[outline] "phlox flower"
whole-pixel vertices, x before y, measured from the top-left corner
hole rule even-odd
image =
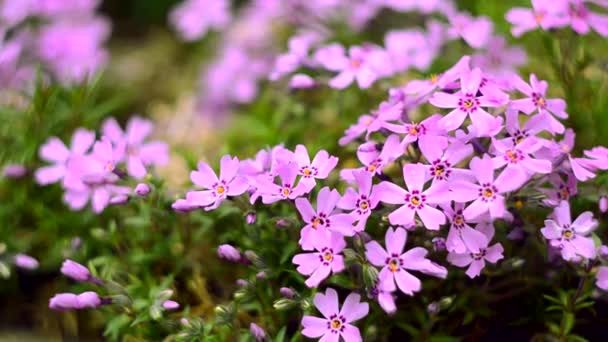
[[[425,70],[429,68],[433,60],[436,56],[438,52],[437,46],[442,42],[430,41],[429,37],[423,31],[414,29],[415,30],[408,30],[390,31],[386,34],[384,39],[387,52],[390,56],[396,70],[401,71],[405,71],[411,66],[421,70]]]
[[[528,179],[535,174],[547,174],[552,172],[553,168],[551,161],[534,158],[530,155],[539,150],[543,146],[543,142],[531,137],[516,144],[511,142],[505,143],[495,139],[492,140],[492,145],[495,150],[495,156],[493,159],[495,170],[506,165],[506,169],[513,169],[513,175],[518,178],[511,181],[516,181],[522,184]]]
[[[340,177],[349,182],[354,182],[353,172],[363,170],[373,175],[377,175],[381,174],[385,166],[386,166],[402,155],[403,151],[400,146],[399,137],[396,135],[390,135],[383,144],[381,150],[378,150],[378,147],[376,143],[372,141],[360,145],[357,151],[358,158],[365,166],[358,169],[344,169],[340,171]]]
[[[608,148],[603,146],[599,146],[593,148],[589,150],[584,151],[585,156],[589,158],[585,166],[595,169],[608,170]]]
[[[330,156],[327,151],[323,150],[318,151],[311,163],[307,148],[303,145],[297,145],[295,149],[293,159],[299,166],[298,173],[301,177],[300,182],[304,191],[309,192],[316,184],[316,179],[325,179],[336,166],[338,162],[338,157]]]
[[[568,6],[568,0],[531,0],[533,9],[527,8],[515,7],[508,11],[505,16],[506,20],[512,24],[511,32],[513,36],[518,37],[524,33],[539,27],[544,30],[548,30],[554,28],[565,27],[568,23],[568,18],[566,17]]]
[[[40,158],[53,163],[53,165],[42,167],[37,170],[35,174],[35,178],[38,183],[42,185],[46,185],[60,181],[65,178],[69,171],[68,165],[74,156],[84,156],[93,144],[95,140],[95,133],[81,128],[79,128],[74,133],[72,137],[71,144],[69,150],[59,138],[55,137],[49,138],[45,144],[40,147],[39,152]]]
[[[295,204],[306,225],[302,228],[299,243],[305,251],[314,249],[316,243],[319,241],[327,240],[330,232],[334,232],[344,236],[350,236],[354,235],[353,223],[354,219],[351,215],[333,211],[341,197],[337,190],[332,190],[328,187],[324,187],[319,192],[317,196],[317,210],[314,209],[308,199],[304,198],[296,198]]]
[[[603,290],[608,291],[608,267],[606,266],[602,266],[598,268],[598,271],[596,275],[596,286]]]
[[[211,167],[207,164],[203,162],[198,162],[198,171],[191,171],[190,178],[194,184],[206,190],[199,191],[191,191],[187,193],[186,200],[194,206],[208,210],[216,209],[225,199],[243,194],[249,187],[247,180],[244,176],[238,174],[239,162],[238,158],[225,155],[220,159],[220,172],[218,177]]]
[[[86,182],[92,181],[100,181],[109,178],[113,178],[118,165],[123,160],[126,149],[126,144],[122,143],[114,147],[107,136],[102,136],[102,139],[96,142],[93,146],[92,153],[87,156],[86,159],[79,159],[82,163],[80,170],[80,179]]]
[[[388,121],[397,120],[401,118],[403,110],[403,105],[401,102],[392,104],[387,102],[382,102],[380,105],[378,110],[373,111],[369,114],[362,115],[359,119],[357,123],[349,127],[345,132],[344,136],[339,140],[339,144],[342,146],[346,145],[359,137],[366,132],[366,139],[369,139],[370,134],[377,131],[386,126]]]
[[[339,300],[337,292],[333,288],[328,288],[325,293],[317,293],[313,300],[315,307],[320,311],[324,318],[320,318],[307,315],[303,317],[302,324],[303,328],[302,333],[305,337],[314,338],[322,337],[320,341],[328,341],[337,342],[342,337],[345,342],[360,342],[362,339],[359,329],[351,323],[364,317],[368,314],[369,308],[369,304],[360,302],[360,295],[353,293],[348,295],[341,309],[339,307]]]
[[[450,183],[450,188],[452,192],[452,199],[458,203],[462,203],[474,201],[462,212],[466,220],[472,220],[488,212],[492,218],[501,218],[505,216],[505,199],[502,194],[517,189],[522,185],[519,178],[513,168],[507,168],[494,180],[494,164],[492,160],[487,154],[482,158],[474,157],[470,163],[470,168],[477,182],[473,183],[465,180],[459,180]]]
[[[445,215],[439,210],[432,205],[448,202],[450,198],[448,186],[446,182],[434,182],[427,190],[423,190],[423,188],[428,176],[428,171],[426,166],[421,164],[406,164],[403,168],[403,176],[407,189],[402,188],[396,184],[386,181],[382,182],[375,187],[372,196],[377,197],[382,202],[392,204],[402,204],[401,207],[389,214],[389,222],[394,225],[401,225],[410,226],[414,225],[414,217],[417,213],[424,225],[427,229],[434,230],[438,230],[440,225],[444,224],[446,220]]]
[[[272,80],[277,80],[284,75],[294,72],[301,66],[305,64],[310,64],[308,56],[309,51],[312,45],[317,43],[321,38],[318,33],[311,31],[305,31],[291,37],[288,42],[288,52],[278,55],[274,63],[274,67],[269,77]]]
[[[90,200],[92,208],[95,213],[100,213],[109,205],[112,197],[116,195],[129,195],[131,191],[130,187],[114,185],[111,181],[99,179],[93,182],[82,182],[79,184],[73,183],[66,186],[65,192],[63,198],[70,208],[77,210],[82,209]]]
[[[476,129],[479,136],[485,136],[495,128],[501,124],[500,118],[495,117],[485,111],[482,107],[497,107],[501,105],[495,101],[494,97],[486,95],[478,96],[478,92],[482,79],[482,73],[480,69],[476,68],[469,72],[462,72],[460,76],[460,91],[455,94],[451,94],[443,92],[436,92],[428,101],[433,105],[440,108],[455,108],[440,120],[438,121],[439,126],[449,131],[455,130],[461,126],[468,115],[473,125]]]
[[[537,137],[536,135],[543,130],[548,129],[547,124],[542,115],[531,116],[524,124],[522,128],[520,121],[519,111],[514,108],[510,107],[506,110],[505,115],[506,123],[505,128],[509,136],[508,138],[500,139],[500,141],[506,143],[510,140],[513,144],[517,144],[521,142],[525,139],[531,137],[544,142],[547,140]]]
[[[588,34],[591,29],[595,30],[600,35],[603,37],[608,37],[608,16],[596,13],[589,10],[582,0],[571,0],[568,12],[571,27],[576,32],[583,35]]]
[[[401,142],[401,147],[402,151],[405,151],[409,145],[415,142],[418,142],[418,146],[423,154],[436,154],[438,151],[443,150],[447,147],[448,143],[447,135],[444,129],[440,127],[438,123],[442,115],[436,114],[425,119],[418,123],[414,122],[410,122],[402,124],[386,124],[384,127],[393,132],[400,134],[405,134],[404,138]]]
[[[469,144],[465,144],[457,141],[453,143],[444,151],[437,148],[426,149],[426,153],[422,152],[429,163],[429,165],[427,165],[428,171],[434,182],[445,181],[450,181],[454,179],[458,179],[469,176],[471,172],[467,169],[455,168],[456,165],[473,154],[473,147]]]
[[[298,266],[297,271],[304,275],[309,276],[305,283],[308,287],[316,287],[332,273],[336,273],[341,272],[344,268],[344,257],[340,254],[346,246],[346,242],[341,234],[331,233],[329,239],[318,239],[313,241],[316,251],[312,253],[306,253],[298,254],[293,257],[292,262]]]
[[[454,265],[460,267],[464,267],[468,266],[466,273],[470,278],[474,278],[480,275],[481,271],[485,266],[486,261],[491,263],[495,263],[502,259],[504,250],[501,244],[497,243],[491,246],[488,246],[489,240],[490,242],[494,234],[494,227],[490,224],[481,224],[477,226],[478,231],[480,231],[486,236],[486,243],[480,248],[478,252],[474,252],[468,251],[464,253],[460,253],[452,252],[447,255],[447,261]]]
[[[385,312],[389,314],[393,314],[397,311],[394,292],[385,291],[381,289],[379,284],[375,285],[370,291],[370,296],[374,298]]]
[[[472,66],[480,69],[492,76],[503,82],[508,83],[511,76],[517,72],[517,68],[523,65],[527,62],[527,56],[526,51],[517,46],[508,46],[505,38],[501,36],[493,36],[487,44],[485,51],[473,54],[471,61]]]
[[[299,170],[298,163],[289,161],[291,162],[279,162],[279,164],[276,168],[276,175],[261,175],[256,177],[254,183],[257,190],[256,195],[251,197],[251,202],[254,203],[257,197],[261,195],[263,204],[268,204],[287,199],[293,200],[306,193],[304,186],[301,182],[296,183]],[[277,185],[274,181],[277,175],[280,180],[282,185]]]
[[[548,180],[552,187],[551,189],[543,188],[539,189],[540,192],[544,193],[546,197],[543,201],[546,204],[553,207],[557,206],[563,201],[567,201],[573,196],[577,194],[577,182],[576,178],[572,172],[567,172],[567,181],[564,181],[558,173],[554,173],[549,176]]]
[[[229,23],[231,19],[230,8],[230,2],[226,0],[186,0],[171,11],[169,18],[171,23],[179,33],[182,38],[187,41],[193,41],[203,38],[210,29],[220,30],[226,27]]]
[[[383,269],[379,273],[380,288],[385,291],[392,292],[398,287],[403,293],[410,295],[421,290],[421,284],[420,280],[407,271],[409,270],[420,271],[420,272],[442,278],[447,277],[447,270],[443,267],[435,264],[426,258],[427,250],[421,247],[415,247],[403,253],[407,238],[407,233],[405,229],[401,228],[394,229],[389,227],[385,235],[386,251],[377,241],[371,241],[366,244],[366,256],[370,263]]]
[[[329,81],[329,86],[338,89],[343,89],[347,87],[355,80],[360,88],[364,89],[368,88],[382,75],[376,63],[380,53],[380,49],[375,47],[370,48],[357,46],[351,47],[347,56],[342,46],[335,44],[327,47],[323,48],[315,54],[315,58],[322,66],[331,71],[339,72],[340,73]]]
[[[555,116],[561,119],[567,119],[569,115],[565,112],[566,106],[564,99],[549,99],[545,98],[548,85],[546,81],[539,81],[534,74],[530,74],[530,84],[528,84],[517,75],[513,75],[511,82],[517,90],[528,96],[527,98],[514,100],[511,101],[510,106],[527,114],[537,111],[543,117],[546,122],[548,131],[552,133],[563,133],[565,128],[562,123],[553,116]]]
[[[412,80],[405,86],[404,91],[405,93],[410,94],[427,95],[438,89],[442,89],[459,79],[462,71],[464,70],[468,70],[468,66],[470,62],[470,56],[464,56],[453,66],[444,72],[445,73],[431,75],[428,80]]]
[[[467,222],[463,215],[464,205],[461,203],[455,203],[453,208],[446,205],[442,207],[445,214],[448,218],[450,222],[450,226],[446,242],[446,249],[450,252],[462,254],[467,252],[478,253],[483,248],[487,247],[488,243],[488,238],[481,232],[471,227]]]
[[[354,171],[353,176],[358,189],[358,193],[355,189],[349,187],[342,198],[338,201],[337,206],[342,209],[347,210],[351,210],[351,215],[356,222],[355,231],[364,231],[367,220],[371,214],[371,211],[378,205],[379,199],[372,195],[372,176],[370,173],[363,171]]]
[[[572,222],[570,211],[570,204],[566,201],[562,201],[554,210],[552,218],[545,220],[545,227],[541,229],[543,236],[548,239],[551,246],[559,248],[562,256],[566,261],[576,260],[580,257],[591,259],[595,258],[596,252],[595,245],[593,239],[587,236],[597,227],[598,223],[593,217],[593,214],[589,211],[583,213]]]
[[[168,147],[166,143],[158,141],[145,142],[146,138],[151,134],[154,127],[152,122],[136,116],[130,119],[124,132],[113,118],[107,119],[102,126],[102,132],[106,136],[116,145],[125,145],[125,156],[127,164],[127,170],[130,175],[138,179],[143,178],[146,174],[146,167],[153,165],[165,165],[168,161]]]
[[[451,39],[461,38],[470,46],[474,48],[480,48],[485,46],[490,40],[493,30],[493,25],[491,20],[484,16],[476,17],[472,17],[465,13],[453,13],[448,16],[450,26],[447,31],[448,35]]]
[[[572,129],[567,129],[564,134],[563,140],[559,142],[553,141],[549,142],[544,149],[540,150],[537,154],[542,153],[546,159],[552,158],[553,163],[559,163],[564,162],[563,164],[567,169],[568,171],[572,171],[575,177],[582,182],[595,177],[595,173],[592,171],[594,168],[593,162],[587,159],[574,157],[571,153],[574,148],[576,135]]]

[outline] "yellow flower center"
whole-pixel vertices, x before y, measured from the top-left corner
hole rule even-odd
[[[365,210],[368,209],[369,205],[368,205],[367,201],[363,201],[362,203],[361,201],[360,207]]]
[[[218,188],[217,186],[216,192],[221,195],[222,194],[225,192],[225,187],[223,186],[219,186]]]
[[[309,168],[305,168],[303,171],[303,174],[306,176],[310,176],[311,172]]]
[[[395,259],[391,260],[389,264],[389,268],[391,272],[396,272],[398,269],[397,260],[393,260]]]
[[[360,67],[362,65],[362,61],[358,59],[351,59],[351,62],[350,63],[352,67],[356,69]]]
[[[312,223],[312,227],[316,229],[318,226],[319,225],[322,223],[321,219],[317,218],[315,218]]]
[[[488,198],[493,197],[494,193],[492,189],[491,189],[488,188],[484,190],[483,195]]]
[[[518,154],[512,150],[508,150],[506,153],[507,157],[512,161],[514,162],[518,160]]]
[[[373,121],[369,118],[367,118],[364,123],[365,123],[366,126],[369,126],[372,122]]]
[[[459,215],[455,217],[454,222],[457,225],[462,225],[464,223],[464,219],[463,216]]]
[[[291,192],[289,188],[283,188],[282,193],[284,196],[288,196]]]
[[[474,105],[474,101],[470,99],[464,101],[463,106],[465,109],[469,109],[473,107]]]
[[[540,12],[538,12],[534,14],[534,18],[537,24],[541,24],[544,19],[545,16],[544,13]]]
[[[566,239],[571,239],[573,236],[573,232],[571,230],[567,230],[563,232],[565,233],[563,234]]]
[[[411,199],[411,203],[415,205],[419,205],[420,203],[420,199],[417,197],[412,197]]]
[[[332,259],[332,254],[328,252],[327,251],[324,255],[324,259],[327,261],[331,261]]]
[[[115,167],[115,164],[112,162],[108,162],[106,166],[106,170],[109,171],[113,171]]]
[[[564,188],[565,189],[562,189],[560,193],[561,195],[561,199],[568,199],[569,195],[569,193],[568,189]]]
[[[438,81],[439,76],[436,74],[431,74],[430,78],[430,82],[433,84],[436,84]]]
[[[444,167],[445,166],[439,165],[437,166],[436,166],[435,170],[435,174],[438,175],[442,175],[444,172]]]
[[[375,171],[377,168],[378,167],[374,164],[372,164],[368,166],[368,170],[371,172],[375,172]]]
[[[413,125],[411,126],[410,127],[408,133],[410,135],[417,135],[419,133],[417,125]]]
[[[331,327],[334,329],[339,329],[341,326],[342,325],[340,321],[338,320],[333,320],[331,323]]]
[[[543,107],[546,105],[546,102],[544,98],[543,97],[539,97],[541,98],[538,98],[537,103],[538,106]]]

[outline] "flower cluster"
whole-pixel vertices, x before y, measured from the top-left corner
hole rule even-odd
[[[54,79],[66,84],[81,82],[90,77],[108,62],[108,54],[103,47],[110,34],[110,24],[106,19],[97,15],[96,10],[101,1],[95,0],[71,0],[67,1],[47,0],[5,0],[0,5],[0,89],[5,88],[19,90],[29,86],[34,81],[36,64],[41,63]],[[36,18],[40,25],[31,25],[32,18]]]
[[[60,182],[65,191],[64,200],[73,209],[81,209],[90,201],[94,211],[100,213],[108,204],[120,204],[126,202],[132,191],[129,187],[118,184],[128,176],[138,180],[142,180],[147,173],[147,168],[156,165],[164,165],[168,160],[168,147],[164,142],[156,141],[149,142],[145,141],[154,129],[151,121],[134,116],[128,123],[124,132],[114,118],[106,119],[102,127],[102,135],[100,140],[95,141],[95,132],[80,128],[75,131],[69,149],[58,137],[51,137],[39,150],[40,158],[53,164],[39,168],[35,174],[36,181],[42,185]],[[134,188],[134,193],[140,196],[145,196],[151,190],[147,184],[142,183]],[[126,170],[121,167],[121,163],[126,163]]]

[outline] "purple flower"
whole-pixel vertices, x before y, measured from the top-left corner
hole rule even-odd
[[[569,172],[571,173],[567,173],[567,180],[565,183],[560,175],[556,173],[549,175],[549,183],[554,187],[549,189],[539,189],[539,191],[545,194],[547,198],[542,201],[548,205],[553,207],[558,206],[561,201],[568,201],[572,196],[576,195],[578,191],[577,186],[577,181],[573,173]]]
[[[371,214],[371,211],[378,205],[379,199],[372,195],[372,176],[370,173],[363,171],[354,171],[353,176],[356,184],[358,188],[358,192],[352,188],[347,188],[347,189],[343,197],[338,201],[337,206],[342,209],[347,210],[351,210],[351,214],[357,224],[354,229],[358,232],[365,230],[365,226],[368,218]]]
[[[261,327],[254,323],[250,323],[250,332],[256,341],[257,342],[262,342],[267,340],[267,337],[265,332]]]
[[[77,281],[84,282],[91,280],[92,276],[88,268],[74,261],[68,259],[63,262],[61,269],[61,273],[64,275]]]
[[[296,294],[291,288],[285,287],[281,287],[280,290],[281,295],[287,298],[295,298]]]
[[[362,115],[359,119],[357,124],[351,126],[345,131],[345,135],[339,140],[339,144],[343,146],[351,142],[356,139],[364,133],[366,133],[365,139],[369,139],[371,133],[378,131],[383,128],[391,129],[390,128],[397,125],[389,125],[387,121],[397,120],[401,118],[404,109],[403,104],[399,100],[395,103],[383,102],[380,105],[378,110],[373,111],[368,115]]]
[[[400,146],[399,136],[395,135],[390,135],[383,144],[381,151],[379,151],[376,143],[372,141],[360,145],[357,151],[358,158],[365,166],[358,169],[344,169],[340,171],[341,178],[352,183],[354,180],[354,172],[363,170],[373,175],[377,175],[382,173],[383,168],[402,155],[403,151]]]
[[[171,23],[179,33],[182,38],[187,41],[192,41],[200,39],[204,37],[209,29],[213,29],[220,30],[226,27],[229,23],[231,19],[230,10],[230,2],[225,0],[186,0],[171,11],[169,19]]]
[[[567,119],[569,115],[565,112],[566,106],[564,99],[546,99],[547,81],[539,81],[534,74],[530,74],[530,84],[528,84],[515,74],[512,78],[511,82],[515,88],[529,97],[522,99],[512,100],[510,106],[527,114],[532,114],[536,109],[546,122],[547,128],[551,133],[563,133],[565,128],[561,122],[552,116],[555,116],[561,119]]]
[[[517,177],[517,180],[513,179],[513,181],[518,181],[521,185],[530,177],[536,174],[547,174],[552,172],[553,168],[551,161],[533,158],[529,155],[539,150],[542,146],[542,142],[532,137],[524,140],[516,144],[512,143],[506,143],[493,139],[492,144],[496,151],[494,159],[493,157],[494,168],[497,169],[506,165],[505,170],[510,168],[513,170],[512,174]]]
[[[329,238],[314,240],[313,243],[316,251],[312,253],[305,253],[294,255],[292,262],[298,266],[296,270],[300,273],[310,277],[304,282],[307,286],[312,288],[317,286],[332,273],[337,273],[344,270],[344,258],[340,254],[346,246],[344,239],[341,234],[332,233]]]
[[[450,183],[450,188],[452,192],[452,199],[458,203],[462,203],[474,201],[462,212],[466,220],[474,219],[489,211],[492,218],[501,218],[505,216],[505,199],[502,194],[517,189],[522,185],[519,179],[512,169],[506,168],[495,181],[494,178],[494,164],[490,156],[484,155],[483,159],[476,157],[471,161],[470,168],[477,181],[477,184],[466,181],[457,181]]]
[[[483,16],[474,18],[464,13],[453,13],[447,16],[451,26],[448,29],[448,36],[453,39],[460,37],[470,46],[474,48],[480,48],[485,46],[490,40],[493,30],[493,26],[492,21],[488,18]]]
[[[142,197],[146,197],[151,191],[151,189],[149,185],[145,183],[140,183],[135,187],[134,191],[138,196]]]
[[[296,199],[306,192],[302,183],[296,184],[296,179],[300,168],[296,162],[288,162],[276,167],[276,172],[281,181],[281,186],[274,183],[274,174],[270,180],[268,175],[264,175],[258,176],[255,180],[258,194],[262,197],[262,201],[264,204],[268,204],[287,199]],[[252,196],[252,202],[255,200]]]
[[[369,304],[360,302],[360,295],[353,293],[348,295],[340,311],[339,306],[339,300],[337,292],[333,288],[328,288],[325,293],[317,293],[314,298],[313,302],[324,318],[320,318],[307,315],[303,317],[302,324],[303,327],[302,334],[307,337],[312,338],[317,338],[322,336],[321,341],[337,341],[341,336],[347,342],[353,342],[362,341],[362,337],[358,328],[350,323],[358,320],[366,316],[369,310]]]
[[[172,300],[165,300],[164,302],[163,300],[162,307],[166,310],[175,310],[179,308],[180,306],[180,304]]]
[[[472,67],[478,67],[502,82],[508,83],[513,74],[517,73],[517,68],[526,64],[527,60],[527,54],[522,48],[515,46],[512,47],[508,46],[505,38],[501,36],[494,36],[489,41],[484,52],[474,54],[471,61]]]
[[[453,252],[461,254],[468,252],[478,253],[481,248],[487,247],[488,243],[487,237],[481,232],[468,225],[463,213],[464,205],[460,203],[454,203],[454,209],[449,206],[444,206],[443,209],[451,224],[446,241],[446,247],[449,252]]]
[[[453,131],[461,126],[468,115],[479,136],[488,135],[493,129],[501,124],[501,120],[486,112],[482,107],[497,107],[504,103],[496,103],[497,96],[491,96],[487,94],[480,96],[477,95],[482,79],[482,73],[480,69],[476,68],[469,72],[463,71],[460,77],[460,91],[455,94],[440,92],[435,93],[429,101],[432,105],[441,108],[453,108],[455,109],[439,120],[439,126],[449,131]]]
[[[407,190],[393,183],[386,181],[382,182],[375,187],[372,196],[378,197],[381,202],[392,204],[403,204],[400,208],[392,212],[388,217],[391,224],[396,225],[400,225],[411,226],[415,224],[414,217],[416,213],[419,216],[426,228],[432,230],[438,230],[440,225],[445,224],[445,215],[439,210],[432,206],[433,205],[450,201],[449,189],[446,182],[435,182],[426,190],[422,190],[427,179],[427,167],[421,164],[406,164],[403,168],[403,177],[407,186]]]
[[[187,193],[187,201],[196,206],[209,210],[214,210],[227,198],[241,195],[250,187],[246,178],[238,174],[239,162],[238,158],[225,155],[220,159],[220,170],[218,178],[212,168],[207,164],[203,162],[199,162],[197,171],[191,171],[190,178],[194,184],[207,190],[199,191],[191,191]]]
[[[297,145],[294,154],[294,161],[297,162],[299,168],[298,173],[301,177],[300,183],[305,192],[309,192],[316,184],[315,179],[325,179],[336,166],[338,162],[338,158],[329,155],[327,151],[321,150],[317,153],[311,163],[307,148],[303,145]]]
[[[421,281],[406,270],[413,270],[438,277],[443,278],[447,277],[447,270],[443,267],[435,264],[426,258],[427,250],[421,247],[416,247],[403,253],[407,238],[407,233],[405,229],[401,228],[394,229],[390,227],[386,232],[385,241],[387,249],[382,248],[378,242],[372,241],[366,244],[366,256],[370,263],[374,265],[382,268],[379,275],[379,287],[383,290],[389,292],[395,291],[397,287],[404,293],[411,296],[412,294],[421,290]]]
[[[417,142],[422,154],[426,156],[431,154],[435,155],[448,146],[448,142],[447,135],[444,129],[439,126],[438,123],[441,119],[441,115],[437,114],[429,117],[419,123],[413,122],[402,124],[386,124],[385,127],[390,131],[401,134],[405,134],[405,138],[401,142],[401,150],[405,151],[411,143]]]
[[[94,11],[98,6],[100,2],[99,0],[38,0],[38,14],[50,17],[63,16],[71,16],[86,15],[94,12]]]
[[[76,309],[88,309],[90,308],[95,309],[106,303],[99,296],[98,294],[94,292],[88,291],[78,295],[70,293],[64,293],[56,294],[49,302],[49,308],[62,311]]]
[[[428,168],[428,172],[433,179],[433,182],[451,181],[455,179],[462,179],[471,175],[470,170],[458,168],[454,167],[463,160],[473,154],[473,147],[469,144],[465,144],[458,142],[454,142],[443,152],[436,144],[434,148],[426,148],[426,153],[422,149],[421,145],[419,145],[425,157],[430,164],[425,166]],[[432,144],[430,141],[428,145]]]
[[[574,31],[580,34],[584,35],[589,33],[590,29],[594,30],[603,37],[608,37],[608,16],[592,12],[588,9],[583,0],[570,0],[570,7],[568,12],[571,26]]]
[[[15,265],[16,266],[23,269],[32,270],[37,269],[39,266],[39,262],[34,258],[30,256],[23,254],[18,254],[14,256],[13,261]]]
[[[447,260],[452,264],[459,267],[464,267],[468,266],[466,273],[471,279],[477,277],[485,266],[485,262],[495,263],[499,260],[503,258],[503,249],[502,244],[498,243],[488,247],[488,244],[491,240],[494,234],[494,228],[489,224],[480,224],[477,231],[481,231],[486,237],[485,244],[476,252],[468,251],[464,253],[458,253],[454,252],[448,254]]]
[[[397,310],[395,300],[395,295],[391,292],[382,290],[378,285],[371,289],[370,295],[376,299],[378,303],[384,311],[388,314],[394,314]]]
[[[532,0],[533,9],[516,7],[511,9],[505,16],[507,21],[515,26],[510,30],[514,37],[518,37],[526,32],[540,27],[544,30],[566,26],[568,22],[566,16],[568,5],[568,0]]]
[[[237,262],[241,260],[241,253],[234,247],[228,244],[223,244],[219,246],[218,247],[217,251],[219,257],[233,262]]]
[[[127,170],[130,175],[138,179],[143,178],[146,174],[146,167],[152,165],[163,165],[167,163],[168,159],[168,147],[166,143],[158,141],[145,142],[146,138],[150,135],[154,127],[151,121],[140,118],[136,116],[130,119],[127,125],[126,131],[124,133],[114,118],[107,119],[103,124],[102,129],[103,134],[108,137],[117,146],[125,145],[125,156],[127,164]]]
[[[97,181],[92,183],[82,183],[76,186],[68,186],[64,194],[63,198],[70,208],[77,210],[82,209],[90,200],[94,213],[101,213],[110,203],[110,199],[115,195],[128,195],[131,191],[130,187],[118,186],[109,183]]]
[[[40,168],[36,171],[35,175],[36,181],[40,184],[44,185],[57,182],[63,180],[69,172],[68,165],[71,159],[75,156],[83,156],[93,144],[95,140],[95,134],[93,132],[80,128],[74,132],[71,143],[71,147],[68,149],[61,140],[55,137],[51,137],[45,144],[40,147],[39,154],[41,159],[54,163],[53,165]]]
[[[562,257],[567,261],[576,260],[580,257],[591,259],[595,258],[596,252],[595,245],[593,239],[586,236],[597,227],[598,223],[594,218],[591,212],[585,212],[579,216],[576,220],[572,221],[570,213],[570,207],[568,201],[563,201],[555,209],[553,213],[553,219],[549,219],[545,220],[545,227],[541,229],[543,236],[548,239],[551,245],[560,249]]]
[[[601,289],[608,291],[608,267],[606,266],[602,266],[598,268],[598,271],[596,277],[597,277],[596,282],[596,286],[600,288]]]
[[[314,249],[318,242],[329,240],[330,232],[334,232],[346,236],[350,236],[354,235],[354,227],[352,226],[354,219],[348,214],[333,212],[336,206],[341,197],[337,190],[332,190],[328,187],[324,187],[319,192],[317,198],[317,208],[316,212],[307,198],[300,198],[296,199],[295,204],[306,225],[302,228],[299,243],[305,251]]]

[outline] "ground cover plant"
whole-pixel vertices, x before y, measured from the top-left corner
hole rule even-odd
[[[607,338],[608,269],[607,223],[608,115],[608,2],[603,0],[467,1],[435,0],[186,0],[182,1],[0,0],[0,127],[2,175],[0,182],[0,262],[1,334],[21,333],[81,340],[174,341],[459,341],[472,340],[599,341]]]

